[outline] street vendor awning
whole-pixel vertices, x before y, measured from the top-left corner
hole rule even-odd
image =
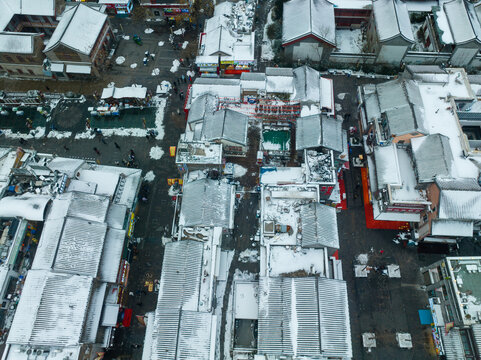
[[[64,64],[62,63],[51,63],[51,71],[54,72],[63,72],[64,68]]]
[[[66,67],[66,71],[67,73],[84,74],[90,74],[91,72],[91,66],[89,65],[77,65],[67,64]]]
[[[129,98],[146,99],[147,89],[148,88],[139,86],[133,85],[129,87],[120,88],[112,87],[104,88],[102,92],[101,99],[115,98],[116,99]]]

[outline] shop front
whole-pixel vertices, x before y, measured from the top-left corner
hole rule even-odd
[[[98,4],[102,4],[106,5],[106,10],[107,14],[112,15],[114,15],[118,17],[126,17],[130,16],[133,9],[133,1],[131,0],[100,0]]]
[[[255,64],[255,60],[246,61],[240,60],[221,60],[221,68],[226,75],[239,75],[244,72],[250,72]]]
[[[198,56],[196,59],[196,64],[199,70],[200,75],[203,77],[218,77],[219,75],[219,66],[218,57],[216,56]]]
[[[190,10],[188,6],[189,5],[180,5],[177,7],[167,7],[163,8],[163,13],[164,17],[168,19],[168,20],[175,21],[179,19],[180,18],[184,18],[184,20],[190,21]]]

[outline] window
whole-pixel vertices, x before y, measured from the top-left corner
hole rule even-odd
[[[160,11],[156,11],[158,10],[154,11],[154,16],[160,16]]]
[[[17,59],[19,63],[25,63],[25,58],[23,56],[17,55]]]
[[[22,70],[21,69],[17,69],[18,74],[24,74]]]
[[[34,75],[35,75],[33,71],[30,69],[27,70],[29,74]]]

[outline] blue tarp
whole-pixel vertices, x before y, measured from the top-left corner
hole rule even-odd
[[[430,310],[418,310],[420,321],[422,325],[429,325],[433,323],[433,320],[432,315]]]

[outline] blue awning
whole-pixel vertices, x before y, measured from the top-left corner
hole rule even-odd
[[[430,310],[418,310],[420,321],[421,324],[424,325],[430,325],[434,322],[433,321],[432,315]]]

